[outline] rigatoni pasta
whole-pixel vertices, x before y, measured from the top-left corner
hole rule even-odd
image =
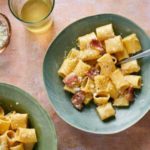
[[[110,98],[110,94],[109,94],[106,92],[101,92],[97,93],[93,95],[94,103],[97,105],[102,105],[108,103],[108,102]]]
[[[116,69],[111,75],[110,77],[115,86],[117,90],[122,92],[123,91],[128,88],[129,88],[130,84],[129,83],[125,78],[123,74],[120,69]]]
[[[24,143],[36,143],[37,141],[37,139],[35,129],[20,128],[18,128],[16,132],[16,137],[17,141]]]
[[[37,142],[37,138],[35,129],[28,128],[28,116],[27,114],[23,114],[17,113],[14,111],[9,113],[5,115],[2,107],[0,107],[1,109],[0,111],[4,113],[2,113],[4,115],[0,116],[0,149],[5,150],[32,150],[36,142]],[[31,148],[29,149],[27,145],[32,145],[32,149]]]
[[[81,85],[81,90],[87,93],[93,93],[95,88],[95,86],[94,82],[91,78],[87,77],[85,77],[82,82]]]
[[[133,87],[134,88],[140,89],[142,85],[142,81],[140,80],[142,80],[141,76],[137,75],[127,75],[125,76],[125,80],[127,80]]]
[[[3,134],[4,133],[9,129],[11,121],[7,118],[3,117],[1,117],[0,120],[0,134]]]
[[[123,37],[123,41],[122,39],[124,45],[128,52],[128,54],[133,54],[138,52],[142,50],[140,42],[138,38],[135,33],[133,34],[132,34],[124,38]]]
[[[85,105],[89,104],[90,102],[93,98],[93,97],[92,93],[86,93],[85,96],[85,98],[83,102]]]
[[[11,128],[14,130],[18,129],[19,127],[26,128],[27,126],[28,115],[27,114],[23,114],[17,113],[12,115],[11,114],[10,120],[11,118]]]
[[[101,120],[104,120],[109,118],[115,116],[115,110],[110,102],[108,103],[107,103],[103,105],[97,107],[97,111],[99,116],[100,116]]]
[[[63,77],[67,76],[67,75],[73,71],[76,66],[78,62],[78,60],[77,59],[67,58],[66,58],[63,63],[59,70],[58,69],[58,74]]]
[[[76,66],[73,71],[76,75],[81,77],[85,76],[85,75],[90,69],[92,67],[81,60],[79,60],[78,64]]]
[[[107,89],[109,80],[108,76],[100,75],[96,75],[98,76],[95,76],[94,80],[95,86],[95,90],[97,93],[102,92],[106,92],[104,93],[108,92],[108,87]]]
[[[122,107],[129,106],[129,102],[127,98],[125,97],[126,96],[120,95],[118,98],[114,99],[113,106],[121,107],[120,106]]]
[[[129,58],[129,55],[126,49],[124,47],[124,50],[120,52],[115,53],[115,55],[118,61],[120,61],[126,58]]]
[[[140,71],[140,67],[137,61],[138,60],[134,60],[123,64],[121,64],[121,69],[124,74],[128,74],[135,73]]]
[[[86,49],[88,50],[80,51],[79,58],[84,61],[94,60],[99,58],[100,56],[100,51],[96,50],[92,49],[94,50],[90,49]]]
[[[121,36],[116,36],[114,37],[109,39],[105,41],[106,51],[108,53],[113,54],[118,52],[122,52],[124,49],[122,40]]]
[[[82,36],[78,38],[78,43],[77,48],[72,48],[58,71],[59,76],[63,77],[64,89],[73,94],[71,101],[73,105],[76,109],[80,110],[84,107],[92,102],[97,106],[96,110],[101,119],[104,120],[109,118],[114,117],[116,112],[114,107],[128,107],[134,98],[134,89],[140,89],[142,84],[142,76],[136,74],[141,70],[137,60],[122,64],[118,67],[117,62],[129,57],[130,55],[140,51],[142,49],[138,38],[136,34],[134,33],[126,37],[122,37],[121,35],[115,35],[113,28],[113,26],[110,22],[110,24],[99,27],[96,28],[96,34],[93,32]]]
[[[75,88],[68,87],[66,84],[64,87],[64,90],[69,92],[73,94],[76,92]]]
[[[74,59],[72,58],[77,58],[80,52],[75,48],[72,48],[69,52],[67,56],[67,58]]]
[[[119,93],[115,86],[110,79],[107,86],[107,90],[110,95],[110,97],[114,99],[118,97]]]
[[[106,40],[115,36],[113,29],[112,24],[107,24],[109,25],[106,25],[96,28],[96,33],[99,40],[102,41]]]
[[[7,136],[7,141],[9,146],[13,146],[16,142],[16,138],[15,135],[16,137],[15,131],[11,130],[7,130],[5,133],[6,138]]]
[[[78,45],[81,51],[82,50],[83,50],[87,48],[89,44],[92,39],[97,39],[96,35],[93,31],[92,33],[87,34],[78,38]]]
[[[8,144],[6,135],[0,135],[0,148],[3,150],[10,150],[8,148]]]
[[[100,67],[101,71],[101,75],[110,76],[110,75],[114,70],[115,72],[116,67],[114,63],[111,55],[107,53],[108,54],[105,54],[97,60],[98,64]]]

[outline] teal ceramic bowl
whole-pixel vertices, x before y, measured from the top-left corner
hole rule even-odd
[[[87,107],[81,112],[74,109],[71,103],[71,95],[65,92],[64,93],[62,79],[58,77],[57,72],[58,69],[62,63],[64,57],[65,51],[69,51],[72,47],[76,46],[76,40],[79,36],[95,31],[95,28],[106,24],[112,23],[116,34],[121,34],[123,37],[132,33],[136,33],[140,40],[144,51],[150,47],[150,42],[149,38],[143,30],[137,25],[133,22],[124,17],[113,14],[103,14],[101,15],[91,16],[77,21],[70,25],[61,32],[53,42],[49,48],[44,60],[43,71],[44,79],[47,91],[52,104],[54,107],[58,115],[66,122],[72,126],[84,131],[92,133],[101,134],[110,134],[119,132],[124,130],[128,128],[134,124],[139,120],[149,111],[150,107],[149,95],[150,89],[150,79],[149,81],[150,73],[150,58],[145,58],[140,60],[141,66],[141,74],[143,78],[143,85],[142,90],[136,92],[135,102],[128,108],[121,109],[117,109],[116,114],[116,119],[113,119],[107,122],[102,122],[96,113],[94,104]]]
[[[8,112],[13,111],[15,111],[21,113],[27,113],[29,116],[29,127],[37,129],[36,130],[36,132],[38,141],[34,148],[34,150],[57,150],[57,140],[54,126],[52,121],[48,115],[48,114],[38,103],[35,99],[28,94],[22,90],[14,86],[6,84],[0,83],[0,106],[2,106],[7,114]]]

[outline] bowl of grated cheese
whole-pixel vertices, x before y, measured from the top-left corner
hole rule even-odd
[[[8,45],[10,41],[11,33],[11,25],[9,20],[4,14],[0,13],[0,53],[1,53],[5,50]]]

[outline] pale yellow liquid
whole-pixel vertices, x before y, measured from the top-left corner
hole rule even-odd
[[[41,32],[46,30],[51,26],[52,22],[51,20],[47,21],[44,20],[48,15],[52,8],[52,4],[48,1],[50,3],[47,3],[42,0],[28,0],[23,6],[21,12],[21,17],[25,22],[29,22],[33,24],[29,26],[28,25],[28,29],[31,31],[36,32]]]

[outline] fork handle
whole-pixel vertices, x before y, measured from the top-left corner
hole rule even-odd
[[[147,50],[146,50],[140,53],[126,59],[120,62],[120,64],[121,64],[134,60],[145,57],[150,56],[150,49],[149,49]]]

